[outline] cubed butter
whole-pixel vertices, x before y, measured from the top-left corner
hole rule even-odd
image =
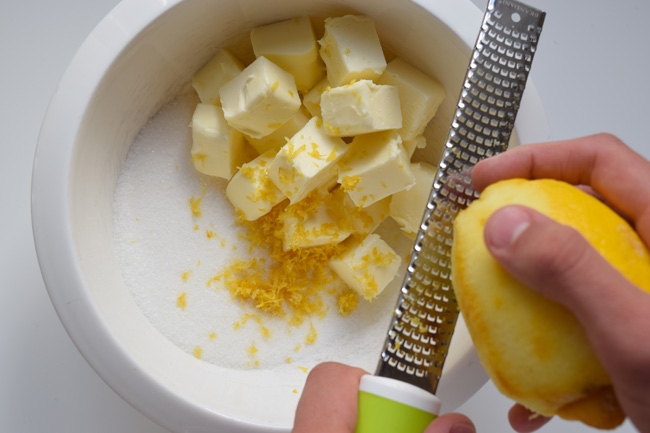
[[[268,177],[268,167],[275,156],[275,152],[269,151],[259,156],[252,161],[243,165],[231,179],[226,189],[226,196],[231,203],[238,211],[242,213],[245,219],[249,221],[253,221],[266,214],[277,204],[287,198],[275,185]]]
[[[312,191],[321,186],[337,174],[337,163],[349,149],[346,143],[340,138],[327,135],[323,129],[322,120],[317,117],[312,117],[303,128],[294,135],[280,150],[269,167],[269,176],[279,189],[290,199],[291,203],[296,203],[305,197]]]
[[[391,197],[390,196],[376,202],[367,207],[363,208],[357,207],[346,192],[344,205],[354,234],[365,235],[374,232],[381,223],[388,217],[389,213]]]
[[[323,38],[319,41],[320,47],[320,54],[326,66],[327,76],[332,86],[342,86],[354,80],[377,80],[381,75],[386,67],[386,62],[375,27],[374,21],[369,16],[361,15],[346,15],[342,17],[326,18],[325,23],[325,32]]]
[[[221,87],[235,77],[244,69],[244,65],[227,49],[220,49],[194,76],[192,80],[192,86],[197,92],[201,102],[214,105],[221,105],[219,93]]]
[[[377,85],[369,80],[360,80],[343,86],[327,88],[322,94],[320,106],[323,121],[329,134],[337,136],[351,136],[393,129],[399,129],[402,125],[402,117],[398,90],[395,86]]]
[[[409,141],[422,134],[427,124],[434,116],[445,97],[445,90],[441,83],[400,59],[397,58],[390,62],[377,82],[378,84],[391,85],[398,87],[402,114],[402,127],[399,131],[404,141]]]
[[[321,97],[322,93],[330,86],[330,84],[326,77],[325,77],[312,88],[308,93],[304,95],[303,100],[303,104],[307,109],[309,113],[313,116],[317,116],[322,118],[320,105]]]
[[[225,117],[229,125],[243,133],[254,138],[261,138],[268,135],[288,121],[298,110],[301,104],[293,76],[264,57],[259,57],[234,78],[220,88],[220,96]]]
[[[415,183],[415,178],[411,170],[408,156],[402,144],[400,136],[395,130],[394,130],[356,136],[350,145],[350,152],[340,164],[338,181],[347,192],[358,207],[366,207],[397,192],[411,188]]]
[[[331,193],[325,186],[311,192],[302,201],[288,205],[278,218],[282,223],[282,228],[279,234],[283,240],[283,246],[285,250],[339,243],[347,238],[352,232],[350,222],[344,208],[343,203],[346,193],[339,188],[334,189]]]
[[[411,164],[411,169],[416,179],[416,183],[411,189],[402,191],[395,194],[391,198],[389,214],[399,225],[403,232],[410,238],[414,238],[419,230],[423,215],[428,202],[431,190],[436,174],[436,167],[425,162],[421,162]]]
[[[336,257],[329,262],[330,268],[352,289],[368,300],[372,300],[382,292],[394,278],[398,272],[401,260],[389,245],[377,234],[370,234],[361,240],[351,240],[349,249],[341,255]]]
[[[422,149],[426,147],[426,139],[424,135],[419,135],[414,138],[410,140],[403,140],[402,143],[410,159],[412,157],[416,149]]]
[[[252,137],[246,136],[247,140],[256,151],[261,154],[271,150],[277,152],[282,146],[286,144],[288,139],[305,126],[309,119],[308,115],[303,112],[304,108],[301,108],[286,122],[280,127],[268,135],[258,139]]]
[[[199,103],[196,107],[191,121],[192,137],[191,157],[196,170],[208,175],[229,179],[233,176],[239,166],[248,161],[248,155],[245,148],[245,142],[241,133],[227,124],[222,108],[214,105]]]
[[[294,76],[297,89],[301,92],[306,92],[314,86],[325,74],[325,67],[319,55],[317,44],[309,17],[299,17],[255,28],[251,31],[250,38],[256,58],[264,56]]]

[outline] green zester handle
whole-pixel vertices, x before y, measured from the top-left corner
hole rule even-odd
[[[440,400],[432,394],[410,384],[393,379],[376,376],[367,375],[362,377],[359,390],[359,401],[358,418],[355,433],[422,433],[425,429],[438,415],[440,408]]]

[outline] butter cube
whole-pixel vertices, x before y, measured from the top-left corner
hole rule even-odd
[[[287,122],[270,134],[259,139],[247,136],[246,139],[257,152],[261,154],[271,150],[277,152],[284,145],[285,145],[288,139],[305,126],[309,119],[301,107]]]
[[[327,135],[323,128],[321,119],[313,116],[302,129],[298,132],[282,147],[269,167],[269,176],[279,189],[289,198],[291,203],[295,203],[306,197],[308,193],[321,186],[337,174],[337,163],[349,148],[342,139]]]
[[[192,80],[192,85],[198,94],[201,102],[214,105],[221,105],[219,93],[221,87],[240,73],[244,69],[244,65],[227,49],[220,49],[194,76]]]
[[[224,116],[222,108],[214,105],[199,103],[196,107],[191,121],[192,137],[191,157],[196,170],[208,175],[230,179],[240,165],[248,161],[248,157],[245,147],[245,142],[241,133],[229,126]]]
[[[328,79],[332,86],[341,86],[355,80],[377,80],[386,68],[386,62],[372,18],[362,15],[348,15],[341,17],[329,18],[325,19],[325,32],[323,38],[318,42],[321,46],[320,53],[326,65]]]
[[[223,86],[219,91],[225,117],[229,125],[243,133],[254,138],[261,138],[268,135],[289,120],[298,110],[301,104],[293,76],[264,57],[259,57],[234,78]]]
[[[364,208],[360,208],[356,206],[347,193],[346,193],[344,203],[353,233],[357,234],[364,235],[374,232],[377,228],[389,215],[391,198],[390,196],[376,202]]]
[[[429,200],[431,188],[433,184],[437,170],[434,166],[425,162],[421,162],[411,164],[411,169],[416,179],[416,183],[411,189],[398,192],[391,197],[389,215],[397,222],[404,233],[410,238],[414,238],[419,230],[423,215],[426,207]]]
[[[320,106],[322,113],[322,118],[327,130],[331,135],[340,136],[351,136],[393,129],[402,128],[402,117],[398,89],[393,86],[377,85],[369,80],[361,80],[344,86],[329,88],[322,93]]]
[[[268,167],[275,156],[275,152],[269,151],[259,156],[252,161],[241,166],[240,170],[232,177],[226,189],[226,196],[231,203],[237,210],[241,212],[246,220],[251,221],[255,220],[269,212],[275,206],[287,197],[272,183],[268,177]]]
[[[353,233],[342,202],[347,194],[338,187],[329,193],[327,185],[311,192],[302,201],[288,205],[278,218],[282,223],[280,234],[283,240],[283,246],[285,250],[340,243]]]
[[[250,38],[256,58],[264,56],[294,76],[298,91],[306,92],[310,89],[323,77],[325,68],[318,51],[318,47],[309,17],[300,17],[255,28],[251,31]]]
[[[426,147],[426,139],[424,135],[419,135],[414,138],[410,140],[403,140],[402,144],[406,151],[410,159],[412,157],[416,149],[422,149]]]
[[[350,152],[340,164],[340,168],[338,181],[347,192],[356,205],[364,208],[390,195],[412,187],[416,180],[410,168],[409,158],[402,144],[400,136],[395,130],[394,130],[356,136],[350,145]]]
[[[377,234],[370,234],[360,241],[356,239],[351,241],[349,250],[333,259],[329,263],[330,268],[352,289],[368,300],[375,298],[384,290],[397,274],[400,266],[401,259],[388,244]]]
[[[322,118],[320,105],[322,93],[330,86],[330,84],[326,77],[325,77],[312,88],[308,93],[304,95],[303,100],[303,104],[307,109],[309,113],[313,116],[317,116]]]
[[[422,134],[427,124],[434,116],[445,97],[445,90],[441,83],[400,59],[399,57],[390,62],[377,82],[379,84],[396,86],[399,90],[399,97],[401,102],[402,120],[401,137],[406,141],[411,140]]]

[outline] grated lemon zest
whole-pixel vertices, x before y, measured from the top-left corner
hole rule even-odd
[[[307,335],[305,340],[307,344],[313,344],[315,341],[317,337],[317,332],[315,328],[311,322],[310,325],[310,329]]]
[[[183,310],[185,309],[187,305],[186,296],[186,292],[184,292],[182,293],[177,298],[177,303],[176,305]]]
[[[196,198],[192,195],[190,199],[189,200],[190,206],[193,216],[198,217],[202,215],[200,207],[201,202],[206,192],[206,184],[202,184],[202,192],[200,197]]]
[[[339,313],[345,317],[352,311],[356,309],[358,304],[358,294],[351,290],[347,290],[339,294],[337,301]]]

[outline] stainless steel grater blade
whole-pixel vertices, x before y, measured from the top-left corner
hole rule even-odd
[[[392,318],[376,375],[401,380],[433,393],[436,391],[459,313],[451,279],[451,250],[453,235],[452,224],[458,212],[468,206],[479,194],[471,187],[470,170],[479,160],[500,153],[507,148],[522,95],[542,28],[546,13],[514,0],[490,0],[473,53],[431,193]]]

